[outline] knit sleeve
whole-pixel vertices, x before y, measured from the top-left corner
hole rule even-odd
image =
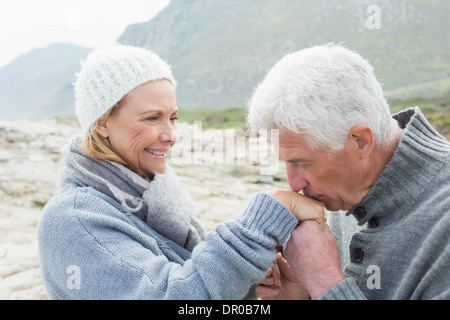
[[[221,224],[213,231],[208,234],[205,241],[201,243],[193,250],[191,258],[187,260],[181,265],[177,263],[162,263],[158,277],[153,277],[154,283],[159,282],[149,293],[153,298],[174,299],[192,299],[203,300],[207,299],[220,300],[241,299],[245,298],[253,284],[263,278],[276,256],[274,247],[285,243],[298,222],[285,206],[267,194],[261,193],[256,195],[243,213]],[[150,292],[157,288],[160,294],[156,297]],[[160,256],[160,261],[165,261]]]
[[[207,287],[212,299],[233,299],[240,298],[247,292],[249,287],[257,281],[263,278],[276,256],[274,249],[275,245],[283,245],[298,222],[285,206],[267,194],[259,193],[251,202],[243,214],[218,226],[215,231],[208,234],[206,242],[201,243],[193,252],[192,260],[197,269],[202,280]]]
[[[366,298],[360,290],[357,285],[353,278],[350,277],[343,280],[331,288],[327,291],[321,296],[320,296],[318,300],[366,300]]]
[[[257,194],[242,214],[220,225],[207,235],[207,240],[196,246],[191,254],[169,240],[159,237],[145,224],[136,224],[138,218],[131,216],[124,220],[123,213],[111,204],[88,195],[74,204],[64,200],[52,202],[45,211],[40,227],[40,235],[41,267],[50,298],[67,299],[175,299],[244,299],[255,282],[263,278],[275,257],[274,246],[283,244],[298,222],[285,206],[267,194]],[[94,214],[89,211],[94,207],[98,212]]]

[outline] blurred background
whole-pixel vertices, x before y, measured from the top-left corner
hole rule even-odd
[[[420,105],[443,134],[449,134],[450,47],[450,4],[444,0],[244,0],[175,0],[129,1],[125,4],[119,1],[64,1],[48,0],[36,2],[20,0],[3,5],[0,15],[1,26],[0,79],[0,119],[32,119],[73,117],[74,109],[72,83],[81,61],[92,48],[116,42],[146,47],[153,50],[170,63],[178,83],[177,94],[179,107],[185,111],[186,119],[207,120],[224,124],[227,120],[239,121],[240,108],[245,107],[253,89],[272,65],[287,53],[311,46],[332,42],[341,43],[358,52],[372,64],[394,111],[407,105]]]
[[[195,140],[189,142],[193,149],[210,150],[219,158],[228,151],[212,145],[212,137],[230,137],[229,127],[245,137],[244,153],[235,153],[234,164],[223,165],[199,160],[197,166],[172,164],[182,183],[196,202],[194,212],[208,229],[212,229],[220,222],[242,211],[256,192],[274,188],[289,188],[282,163],[274,162],[278,171],[271,175],[261,175],[261,165],[275,160],[260,159],[253,162],[245,158],[257,141],[246,133],[245,108],[253,90],[273,64],[286,54],[303,48],[330,43],[341,43],[365,57],[373,66],[393,112],[409,106],[419,106],[436,129],[450,139],[450,5],[448,0],[172,0],[77,0],[16,0],[0,3],[0,299],[47,299],[39,268],[39,259],[36,233],[40,215],[45,205],[58,191],[58,171],[62,147],[80,131],[75,115],[72,83],[82,61],[93,48],[117,42],[145,47],[154,51],[171,64],[177,83],[177,100],[180,111],[180,128]],[[195,121],[201,121],[202,128],[195,125]]]

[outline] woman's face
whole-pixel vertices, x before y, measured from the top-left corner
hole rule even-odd
[[[118,109],[114,112],[103,122],[98,124],[96,130],[102,135],[109,138],[112,149],[127,162],[131,170],[138,173],[143,173],[150,177],[157,173],[165,172],[167,153],[177,140],[176,123],[178,112],[174,86],[168,81],[162,80],[148,82],[135,89],[120,102]]]

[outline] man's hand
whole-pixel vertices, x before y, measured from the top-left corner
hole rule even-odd
[[[316,299],[336,284],[345,279],[345,275],[343,273],[340,265],[338,248],[335,240],[328,226],[323,227],[313,221],[303,221],[292,233],[283,254],[291,267],[295,272],[299,280],[305,287],[310,294],[312,299]]]

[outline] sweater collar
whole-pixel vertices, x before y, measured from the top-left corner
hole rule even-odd
[[[201,224],[193,214],[193,200],[180,183],[174,171],[167,165],[165,172],[161,174],[157,173],[152,181],[147,180],[116,162],[92,158],[86,155],[79,146],[79,139],[75,137],[64,150],[60,174],[60,185],[64,186],[70,183],[93,188],[118,202],[124,210],[140,218],[158,233],[190,251],[199,243],[204,240],[205,232]],[[93,212],[98,209],[96,207],[92,207]]]
[[[428,122],[418,107],[414,107],[403,111],[393,116],[404,130],[398,146],[393,157],[385,168],[376,182],[362,202],[347,212],[347,216],[351,214],[358,220],[358,225],[362,225],[374,217],[380,217],[396,211],[407,213],[415,204],[416,200],[427,190],[447,158],[450,148],[448,141],[439,134]]]

